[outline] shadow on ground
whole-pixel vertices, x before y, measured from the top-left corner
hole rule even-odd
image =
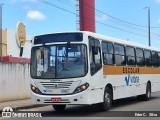
[[[112,116],[113,118],[113,116],[118,117],[117,116],[121,117],[126,116],[127,118],[126,114],[128,114],[128,116],[132,116],[132,112],[134,114],[133,112],[125,111],[126,112],[122,111],[111,111],[103,112],[98,109],[96,105],[78,105],[80,106],[76,106],[68,107],[64,110],[66,111],[61,112],[57,112],[53,110],[53,111],[42,112],[42,116],[47,116],[47,117],[51,116],[58,117],[78,117],[76,116],[81,117],[103,117],[110,116],[108,117]],[[114,109],[124,106],[132,105],[142,102],[148,102],[146,101],[141,101],[137,100],[137,97],[129,97],[131,98],[126,98],[113,101],[113,103],[112,108]],[[151,100],[158,99],[160,98],[158,97],[152,97]],[[115,115],[116,113],[116,116]]]

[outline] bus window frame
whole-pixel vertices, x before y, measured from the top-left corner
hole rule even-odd
[[[115,43],[114,44],[114,57],[115,65],[118,66],[126,66],[127,65],[126,58],[126,48],[125,44]],[[116,51],[115,49],[115,45],[123,46],[124,50],[124,55],[118,54],[117,55],[115,51]],[[126,63],[119,65],[117,65],[116,62],[116,55],[121,56],[125,57],[124,58],[124,62]]]
[[[102,48],[102,52],[103,64],[106,65],[115,65],[115,56],[114,53],[115,55],[114,50],[114,44],[113,43],[108,41],[104,41],[102,40],[101,44]],[[108,50],[108,44],[111,44],[113,49],[113,53],[108,53],[110,52],[104,53],[103,50],[103,43],[107,44],[107,52]],[[109,64],[104,62],[105,60],[104,54],[111,55],[112,55],[112,64]]]
[[[151,50],[145,49],[144,50],[144,54],[145,62],[146,67],[152,67],[153,66],[152,61],[152,55]],[[150,54],[151,58],[149,58],[150,59],[151,65],[147,65],[146,63],[146,59],[147,59],[146,56],[145,57],[145,52],[147,52],[147,50]]]
[[[140,67],[145,67],[146,66],[144,53],[144,49],[142,48],[137,48],[139,47],[135,48],[136,58],[136,65]],[[141,50],[143,55],[143,57],[137,57],[137,49]],[[143,59],[143,63],[145,64],[138,65],[137,62],[137,58],[139,58]]]
[[[152,52],[151,50],[152,57],[152,66],[155,67],[159,67],[160,65],[159,61],[159,57],[158,52],[153,50]],[[153,54],[152,54],[154,51],[157,55],[157,59],[155,59],[153,58]],[[153,62],[153,60],[158,60],[158,65],[154,65]]]
[[[136,66],[137,65],[136,56],[136,51],[135,47],[126,45],[125,50],[126,48],[126,64],[129,66]],[[128,55],[127,54],[127,46],[129,48],[133,48],[134,52],[134,56]],[[128,64],[129,60],[128,62],[128,57],[134,57],[135,61],[134,60],[135,64],[134,65]]]
[[[94,37],[91,37],[87,38],[89,39],[88,43],[89,41],[89,54],[90,68],[90,72],[91,76],[94,76],[98,71],[102,69],[102,58],[101,51],[102,53],[100,41],[99,39],[92,38]],[[100,57],[100,63],[95,63],[95,53],[93,56],[93,49],[92,47],[94,46],[95,47],[97,47],[96,45],[97,45],[95,41],[98,41],[99,44],[98,44],[98,50]],[[93,41],[94,41],[94,45],[93,45],[91,48],[91,43],[92,45],[93,43],[90,42]],[[92,70],[93,68],[94,70],[95,71]],[[92,54],[91,52],[92,50]],[[94,58],[94,62],[93,60]]]

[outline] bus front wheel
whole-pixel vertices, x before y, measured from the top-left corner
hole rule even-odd
[[[106,86],[104,93],[103,101],[100,105],[101,112],[102,111],[107,111],[111,108],[112,102],[112,91],[107,87]]]
[[[53,105],[54,110],[58,112],[63,111],[64,111],[64,110],[66,107],[66,105]]]

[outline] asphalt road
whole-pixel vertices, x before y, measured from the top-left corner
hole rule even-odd
[[[49,106],[42,107],[29,109],[25,110],[25,111],[41,111],[42,116],[47,118],[44,119],[54,119],[54,118],[58,120],[60,119],[69,120],[77,120],[88,119],[86,120],[94,119],[98,120],[102,119],[116,120],[122,120],[120,119],[127,120],[125,119],[134,120],[151,120],[149,119],[156,120],[160,120],[160,92],[156,92],[158,93],[152,93],[152,97],[150,101],[138,101],[136,97],[127,98],[118,100],[116,100],[113,102],[112,109],[108,112],[101,112],[96,109],[96,107],[92,106],[67,106],[66,110],[63,112],[59,113],[55,112],[51,105]],[[159,117],[151,117],[153,118],[147,117],[135,117],[135,114],[143,113],[148,116],[148,112],[149,114],[150,112],[156,114],[157,112]],[[126,115],[131,114],[132,117],[122,117]],[[128,112],[129,111],[131,112]],[[118,116],[120,117],[117,117]]]

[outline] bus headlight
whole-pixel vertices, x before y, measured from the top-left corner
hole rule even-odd
[[[36,87],[31,84],[31,89],[34,93],[38,94],[42,94],[40,90]]]
[[[83,91],[87,89],[89,87],[89,83],[86,83],[81,85],[75,89],[74,93],[78,93]]]

